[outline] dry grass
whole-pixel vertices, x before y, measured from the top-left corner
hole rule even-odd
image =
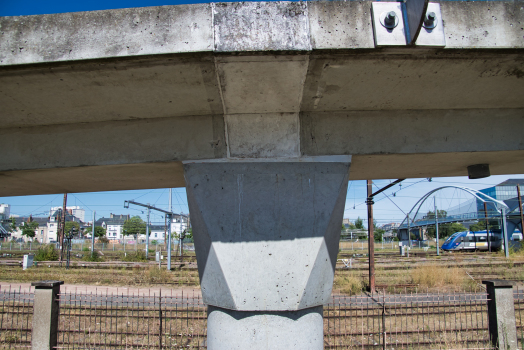
[[[63,281],[67,284],[81,284],[107,286],[140,286],[145,287],[156,285],[199,286],[198,270],[177,270],[167,271],[164,266],[161,270],[154,266],[148,268],[124,269],[99,269],[95,268],[83,269],[78,268],[66,270],[66,268],[41,266],[34,268],[28,269],[24,271],[18,267],[4,266],[0,268],[0,281],[7,282],[32,282],[40,280],[58,280]]]
[[[365,286],[364,282],[361,277],[357,277],[353,272],[348,274],[336,274],[334,280],[334,289],[340,290],[340,293],[347,294],[358,294],[363,290]]]
[[[432,265],[424,265],[418,267],[411,272],[412,282],[422,287],[428,288],[450,286],[463,286],[466,282],[467,275],[463,269],[456,267],[449,267],[430,264]]]

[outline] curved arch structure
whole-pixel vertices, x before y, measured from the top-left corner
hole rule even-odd
[[[432,190],[419,199],[416,203],[408,213],[400,225],[399,229],[405,228],[409,225],[411,227],[420,226],[424,226],[428,223],[414,225],[410,225],[409,218],[416,218],[417,214],[418,214],[423,203],[435,193],[441,190],[449,188],[454,188],[466,192],[470,194],[478,200],[482,202],[487,204],[489,208],[493,209],[498,212],[502,209],[508,209],[508,206],[503,202],[495,199],[483,193],[471,188],[458,186],[444,186]],[[468,217],[460,218],[454,218],[455,220],[450,221],[457,221],[471,219],[475,219],[477,218],[476,214],[474,217],[468,214]]]

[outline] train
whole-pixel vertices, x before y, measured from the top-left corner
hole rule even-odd
[[[481,250],[488,251],[488,244],[486,230],[477,232],[467,231],[457,232],[446,239],[441,248],[446,251],[470,251]],[[491,250],[496,252],[502,248],[502,236],[500,230],[490,230]]]

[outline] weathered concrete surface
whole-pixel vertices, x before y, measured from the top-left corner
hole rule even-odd
[[[309,34],[309,23],[307,11],[307,2],[287,2],[278,1],[274,2],[242,2],[216,3],[212,4],[213,10],[213,21],[215,36],[215,52],[256,51],[276,50],[283,51],[287,50],[306,51],[311,49]]]
[[[223,116],[204,116],[161,118],[80,124],[69,124],[38,126],[23,128],[0,128],[1,142],[9,151],[2,156],[2,165],[8,170],[20,170],[94,166],[179,161],[187,159],[202,159],[226,157],[224,122]]]
[[[331,291],[338,248],[338,244],[347,188],[350,157],[328,157],[327,161],[306,161],[302,159],[277,161],[245,161],[187,162],[184,166],[189,209],[191,213],[197,259],[203,299],[206,304],[233,310],[250,311],[282,311],[297,310],[322,305],[328,301]]]
[[[435,153],[443,152],[450,153],[458,151],[465,152],[509,151],[524,148],[524,140],[521,129],[514,126],[524,124],[524,111],[520,109],[456,109],[450,110],[439,109],[435,110],[396,110],[385,113],[381,111],[316,112],[303,112],[300,119],[301,145],[301,153],[308,156],[334,154],[378,154],[383,153],[402,154]],[[333,142],[333,140],[345,140],[345,142]]]
[[[364,48],[369,49],[374,48],[373,33],[370,12],[370,4],[358,2],[326,1],[311,2],[307,2],[310,26],[311,45],[313,49],[357,49]]]
[[[524,23],[524,6],[522,1],[508,2],[499,1],[489,2],[456,2],[440,1],[442,15],[445,21],[446,45],[447,49],[460,48],[522,48],[524,43],[523,25]]]
[[[58,299],[58,295],[60,291],[60,285],[49,287],[35,287],[34,300],[32,330],[32,335],[31,350],[51,350],[56,348],[58,340],[59,303]]]
[[[0,17],[0,65],[93,59],[112,57],[125,57],[137,55],[213,51],[214,36],[212,26],[212,12],[210,4],[197,4],[193,5],[164,6],[85,12],[66,13],[36,16]]]
[[[274,114],[244,114],[226,115],[226,121],[228,133],[229,156],[239,158],[260,158],[283,157],[300,157],[300,138],[299,131],[300,123],[298,113],[276,113]]]
[[[66,193],[108,191],[112,191],[141,188],[159,188],[160,184],[175,188],[185,186],[182,162],[162,162],[159,163],[123,164],[119,165],[87,166],[31,170],[11,171],[0,173],[0,193],[14,195]]]
[[[207,324],[207,349],[251,349],[255,350],[278,349],[302,349],[313,350],[323,349],[323,317],[322,306],[298,311],[284,312],[245,312],[228,310],[209,306]]]
[[[497,349],[517,350],[518,346],[513,289],[513,282],[502,280],[482,281],[486,286],[486,290],[488,294],[488,321],[489,334],[491,342]]]
[[[374,49],[369,2],[274,2],[189,5],[37,16],[0,17],[0,149],[8,150],[0,160],[0,196],[49,193],[49,180],[57,191],[77,192],[108,189],[165,187],[182,184],[183,172],[177,161],[231,157],[276,157],[348,154],[355,156],[350,179],[464,175],[468,164],[489,163],[493,174],[524,173],[524,143],[518,131],[524,114],[524,37],[522,30],[524,11],[521,3],[445,2],[441,4],[448,47],[441,49],[402,48]],[[138,172],[126,174],[126,182],[114,177],[117,169],[179,169],[167,180],[161,170],[154,183]],[[72,167],[76,176],[62,181]],[[97,174],[106,180],[92,181],[91,174]]]

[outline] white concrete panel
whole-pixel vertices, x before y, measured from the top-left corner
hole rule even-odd
[[[226,115],[225,120],[227,127],[228,138],[229,156],[234,157],[245,158],[298,157],[300,154],[299,122],[298,113],[269,113],[267,114],[244,114]]]
[[[374,42],[370,11],[370,3],[366,1],[362,2],[324,1],[307,1],[310,24],[311,38],[312,49],[351,49],[374,48]]]
[[[309,36],[309,25],[306,2],[295,2],[278,1],[274,2],[245,2],[213,3],[213,17],[215,37],[215,51],[220,52],[253,51],[302,50],[310,51],[311,47]]]
[[[291,240],[229,243],[221,242],[213,242],[213,248],[219,261],[238,310],[296,310],[311,307],[327,302],[331,291],[332,283],[326,285],[320,279],[317,285],[319,290],[318,294],[311,290],[306,291],[312,295],[303,295],[317,256],[324,243],[324,237],[314,237]],[[326,275],[331,275],[331,262],[329,256],[322,269]],[[328,298],[325,298],[322,292],[326,288],[328,293]],[[204,275],[203,280],[212,276]]]
[[[16,127],[24,125],[29,126],[140,119],[217,114],[222,112],[222,106],[212,58],[195,58],[190,61],[178,58],[160,61],[151,58],[131,62],[86,63],[81,65],[65,65],[49,68],[41,67],[33,71],[29,71],[22,68],[0,71],[0,128]]]
[[[238,57],[223,57],[217,58],[217,67],[225,108],[225,114],[258,113],[285,112],[298,112],[300,107],[303,86],[307,72],[308,62],[308,56],[242,56]]]
[[[523,28],[524,20],[524,7],[522,1],[509,2],[503,1],[486,2],[482,1],[464,1],[454,2],[442,1],[440,4],[444,23],[446,38],[446,49],[467,48],[520,48],[524,47],[524,32]]]
[[[254,350],[289,350],[293,349],[308,350],[322,350],[324,345],[323,334],[323,306],[298,311],[282,312],[247,312],[235,311],[209,306],[208,311],[207,330],[207,349],[212,350],[222,349],[235,350],[243,350],[247,349]]]
[[[0,17],[0,65],[5,65],[76,60],[143,55],[207,51],[213,51],[212,13],[210,4],[194,4],[193,5],[163,6],[54,14],[38,16]]]

